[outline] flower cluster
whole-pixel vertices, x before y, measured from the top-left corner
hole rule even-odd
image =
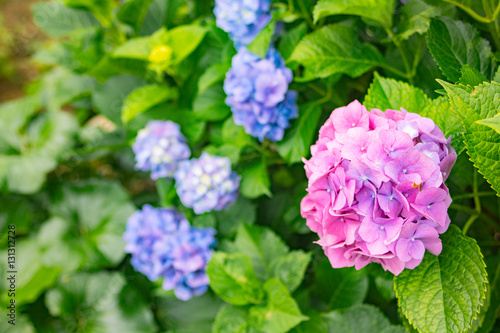
[[[228,158],[212,156],[204,152],[199,159],[192,159],[188,161],[181,162],[174,176],[176,181],[177,192],[181,201],[185,206],[193,208],[195,214],[200,214],[214,210],[221,210],[225,209],[237,199],[240,180],[240,176],[231,170],[231,164]]]
[[[133,145],[136,161],[136,168],[145,171],[151,171],[151,178],[155,179],[163,177],[172,177],[176,169],[179,162],[188,159],[191,153],[184,137],[180,131],[179,125],[170,121],[150,121],[145,128],[139,131],[135,142]]]
[[[452,200],[444,183],[457,157],[449,141],[432,120],[404,110],[399,111],[391,110],[381,111],[373,108],[369,113],[359,102],[355,101],[345,107],[336,109],[320,130],[318,141],[311,148],[312,156],[310,160],[304,160],[308,180],[308,193],[301,203],[301,215],[307,219],[307,226],[319,235],[319,242],[334,268],[353,266],[359,269],[371,262],[378,262],[386,269],[397,275],[405,268],[414,268],[422,261],[425,249],[438,256],[442,248],[439,234],[447,231],[450,221],[447,210]]]
[[[292,72],[285,66],[284,61],[278,52],[274,48],[269,49],[267,56],[263,59],[241,47],[239,51],[233,58],[231,70],[227,73],[224,88],[227,95],[226,103],[231,107],[235,123],[244,126],[246,132],[253,136],[258,137],[261,141],[265,138],[275,141],[283,139],[284,131],[289,125],[290,119],[298,117],[298,109],[296,105],[297,92],[288,90],[288,86],[292,79]]]
[[[216,0],[216,4],[214,10],[216,17],[216,22],[217,26],[226,31],[235,43],[237,47],[249,44],[256,36],[268,23],[271,20],[270,7],[271,0]]]
[[[125,251],[132,254],[131,263],[135,269],[146,275],[150,280],[154,281],[161,277],[164,277],[163,288],[167,290],[173,289],[177,297],[182,300],[188,300],[194,295],[200,295],[207,290],[209,281],[205,271],[206,265],[210,259],[216,242],[214,229],[208,228],[201,229],[192,227],[183,215],[172,209],[156,209],[146,204],[141,211],[137,211],[129,218],[124,238],[127,244]]]

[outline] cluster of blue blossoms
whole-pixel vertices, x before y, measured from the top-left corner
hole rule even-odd
[[[124,236],[126,243],[126,252],[132,254],[131,263],[135,269],[141,272],[153,281],[163,276],[163,288],[167,290],[174,289],[176,296],[183,301],[189,299],[194,295],[200,295],[207,290],[209,282],[205,270],[216,243],[214,229],[208,228],[200,229],[191,227],[185,217],[172,208],[157,209],[145,204],[142,210],[137,211],[129,218]],[[170,121],[151,121],[139,132],[133,147],[137,163],[135,168],[146,171],[151,171],[151,179],[164,177],[171,178],[175,177],[177,193],[183,204],[193,209],[196,214],[225,209],[237,200],[240,178],[231,168],[231,164],[229,158],[212,156],[204,152],[199,159],[189,159],[191,154],[185,138],[180,131],[179,125]]]
[[[124,238],[127,243],[125,251],[132,254],[131,263],[135,269],[146,275],[150,280],[154,281],[163,276],[163,288],[167,290],[173,289],[177,297],[182,300],[187,300],[194,296],[204,293],[208,288],[209,280],[205,271],[206,265],[210,259],[216,244],[215,230],[210,228],[201,229],[192,227],[183,215],[172,209],[157,209],[145,204],[142,211],[137,211],[129,218]]]
[[[151,171],[151,177],[153,180],[164,177],[172,177],[180,161],[189,159],[191,152],[182,133],[178,124],[170,121],[150,121],[145,128],[140,130],[133,145],[136,161],[136,168],[145,171]]]
[[[285,129],[290,126],[290,120],[298,117],[298,109],[296,103],[297,95],[296,91],[289,91],[288,87],[292,80],[292,72],[286,67],[283,59],[277,51],[271,46],[265,58],[261,58],[247,50],[245,46],[251,42],[265,25],[271,20],[269,0],[252,1],[248,0],[216,0],[216,5],[214,10],[217,20],[217,25],[228,33],[239,52],[233,57],[231,70],[227,73],[224,88],[227,95],[226,103],[231,107],[235,123],[244,126],[246,132],[262,141],[267,138],[273,141],[280,141],[283,137]]]
[[[192,207],[196,214],[200,214],[214,210],[222,210],[235,201],[238,195],[238,190],[241,177],[231,170],[231,164],[228,158],[212,156],[204,152],[199,159],[192,159],[188,161],[181,162],[175,174],[177,192],[182,203],[188,207]]]
[[[235,43],[237,47],[249,44],[256,36],[268,23],[273,16],[269,13],[271,0],[217,0],[214,10],[217,26],[226,31]]]
[[[273,141],[280,141],[283,137],[285,129],[290,126],[290,119],[298,117],[298,109],[296,104],[297,92],[288,90],[288,86],[292,79],[292,72],[284,65],[284,61],[278,52],[274,48],[269,49],[266,58],[262,59],[244,48],[240,48],[239,52],[233,57],[231,70],[227,73],[224,85],[224,90],[228,96],[226,102],[232,109],[235,124],[244,126],[246,132],[262,141],[267,138]]]

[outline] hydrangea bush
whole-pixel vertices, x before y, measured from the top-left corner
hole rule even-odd
[[[39,76],[22,91],[24,97],[0,104],[0,215],[2,272],[14,272],[0,278],[1,332],[265,332],[269,333],[300,332],[498,332],[500,301],[500,200],[499,62],[500,8],[498,1],[368,0],[233,0],[122,0],[37,1],[32,7],[33,26],[23,17],[5,21],[23,25],[1,48],[16,47],[2,54],[20,64],[26,49]],[[10,274],[15,274],[15,297],[11,291]],[[21,45],[28,40],[46,35],[31,45]],[[3,87],[16,87],[0,78]],[[11,241],[15,234],[15,256]]]

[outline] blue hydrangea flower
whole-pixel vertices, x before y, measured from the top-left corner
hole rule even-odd
[[[256,36],[267,24],[273,16],[269,13],[271,0],[216,0],[216,4],[214,11],[216,18],[216,22],[217,26],[226,31],[234,42],[237,48],[249,44]]]
[[[200,295],[207,290],[209,282],[205,271],[206,265],[210,259],[211,255],[216,244],[214,229],[208,228],[202,229],[191,227],[188,221],[179,213],[173,209],[157,209],[145,204],[142,210],[137,211],[129,218],[124,238],[127,244],[125,251],[132,254],[131,263],[136,270],[144,274],[153,281],[163,277],[163,288],[167,290],[173,289],[178,298],[184,300],[190,299],[194,295]]]
[[[232,67],[225,77],[224,88],[227,95],[226,103],[231,107],[235,123],[244,126],[246,132],[253,136],[258,137],[261,141],[265,138],[275,141],[283,139],[284,131],[290,124],[290,119],[298,117],[298,109],[296,105],[297,93],[287,89],[293,78],[291,70],[286,67],[283,59],[275,49],[271,48],[264,60],[244,48],[240,48],[239,52],[232,58]]]
[[[191,153],[185,138],[180,131],[179,125],[170,121],[150,121],[145,128],[139,131],[135,142],[133,145],[136,161],[136,168],[145,171],[151,171],[151,179],[155,179],[163,177],[172,177],[180,161],[188,159]]]
[[[193,159],[181,162],[174,176],[176,181],[177,194],[184,205],[193,209],[196,214],[200,214],[214,210],[222,210],[226,208],[237,199],[239,186],[241,177],[231,170],[231,164],[228,158],[215,156],[205,153],[198,159]]]

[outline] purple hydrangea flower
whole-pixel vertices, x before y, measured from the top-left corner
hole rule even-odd
[[[271,48],[266,57],[263,59],[241,47],[237,55],[233,57],[231,70],[227,73],[224,88],[227,95],[226,103],[231,107],[235,123],[244,126],[246,132],[253,136],[258,137],[261,141],[265,138],[275,141],[283,139],[284,131],[290,124],[290,120],[298,116],[298,109],[296,103],[297,95],[296,91],[289,91],[288,86],[293,77],[291,71],[285,66],[284,61],[277,51]]]
[[[334,268],[353,266],[359,269],[372,262],[380,263],[385,269],[397,275],[405,268],[413,269],[422,261],[426,249],[437,256],[442,248],[439,235],[447,230],[450,222],[447,210],[452,200],[444,183],[457,157],[456,153],[450,144],[451,138],[446,139],[441,131],[432,120],[404,110],[399,111],[391,110],[381,111],[373,108],[370,112],[356,100],[347,106],[336,109],[320,130],[319,139],[311,148],[312,156],[310,160],[304,160],[306,172],[309,182],[306,195],[301,204],[301,212],[311,230],[318,233],[320,243]]]
[[[157,209],[145,204],[142,210],[137,211],[129,218],[124,238],[127,243],[125,251],[132,254],[131,263],[136,270],[144,274],[153,281],[163,277],[163,288],[167,290],[173,289],[177,297],[182,300],[188,300],[194,295],[200,295],[207,290],[209,282],[205,271],[206,265],[210,259],[216,243],[214,229],[208,228],[202,229],[191,227],[188,221],[179,213],[173,209]]]
[[[135,142],[133,145],[133,150],[135,154],[136,164],[136,168],[145,171],[151,171],[151,179],[155,179],[163,177],[172,177],[176,169],[179,162],[188,159],[191,153],[185,138],[180,131],[179,125],[170,121],[150,121],[145,128],[139,131]]]
[[[241,177],[231,170],[231,164],[228,158],[215,156],[204,153],[199,159],[193,159],[181,162],[174,176],[176,181],[177,192],[182,203],[187,207],[193,208],[195,214],[200,214],[214,210],[222,210],[226,208],[237,199],[239,186]]]
[[[227,32],[238,48],[248,44],[253,41],[256,36],[268,23],[273,16],[269,13],[271,0],[216,0],[216,4],[214,10],[217,26]]]

